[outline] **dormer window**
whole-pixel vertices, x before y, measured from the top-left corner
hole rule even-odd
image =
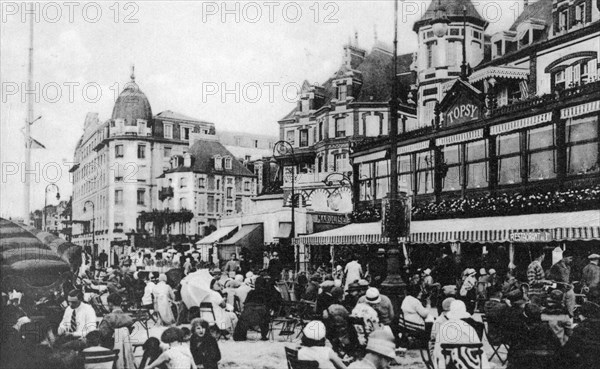
[[[230,170],[232,169],[232,161],[231,157],[227,157],[224,159],[225,165],[225,169]]]
[[[585,3],[581,3],[575,7],[575,22],[576,24],[585,22]]]
[[[341,101],[345,101],[347,97],[347,86],[344,84],[340,85],[339,84],[337,88],[338,96],[338,100]]]
[[[189,141],[190,139],[191,128],[182,126],[181,129],[181,140]]]
[[[222,158],[218,155],[214,157],[214,168],[217,170],[222,170]]]
[[[559,31],[562,31],[567,29],[568,27],[568,9],[565,9],[559,13]]]
[[[171,139],[173,138],[173,125],[169,123],[165,123],[164,126],[164,130],[163,135],[164,133],[164,138]]]
[[[309,99],[307,98],[303,98],[305,99],[301,99],[301,111],[304,112],[308,112],[310,110],[309,105]]]
[[[308,138],[308,129],[303,129],[299,131],[300,133],[300,141],[299,146],[302,147],[306,147],[309,145]]]
[[[294,130],[290,130],[286,132],[286,141],[292,145],[293,147],[295,143],[295,132]]]

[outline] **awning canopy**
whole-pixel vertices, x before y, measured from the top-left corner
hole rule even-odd
[[[223,226],[218,229],[206,237],[197,242],[196,245],[208,244],[212,244],[220,241],[225,238],[229,237],[232,232],[238,227],[236,226]]]
[[[281,222],[280,224],[279,222],[279,229],[277,234],[274,238],[289,238],[291,234],[292,223],[285,222]]]
[[[262,224],[254,224],[250,225],[243,225],[242,228],[226,241],[219,243],[219,245],[223,245],[227,246],[230,245],[245,246],[249,246],[255,242],[251,242],[258,237],[262,238]],[[263,245],[262,241],[257,244]]]
[[[551,213],[511,216],[417,221],[411,222],[411,235],[408,241],[412,243],[431,244],[454,242],[482,243],[499,242],[538,242],[584,240],[600,240],[600,210],[585,211],[564,213]],[[337,245],[387,244],[389,239],[381,237],[381,222],[374,223],[357,223],[329,231],[299,237],[293,240],[295,244],[316,245]]]
[[[491,66],[474,72],[469,78],[469,83],[475,83],[484,79],[493,78],[520,79],[523,80],[527,80],[530,72],[529,69],[523,68],[509,67]]]

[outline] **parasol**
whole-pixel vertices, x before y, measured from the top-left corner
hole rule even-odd
[[[210,289],[210,284],[213,278],[208,271],[208,269],[202,269],[192,273],[188,274],[185,278],[181,280],[181,296],[183,301],[188,309],[194,306],[198,306],[212,295],[216,295],[220,296],[217,292]]]
[[[55,286],[61,279],[62,275],[81,264],[81,248],[49,233],[2,218],[0,218],[0,271],[3,285],[11,284],[10,287],[19,288],[23,290],[40,289],[46,290],[49,286]]]

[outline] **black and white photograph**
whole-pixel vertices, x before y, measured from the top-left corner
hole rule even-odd
[[[600,0],[184,0],[8,1],[0,1],[0,319],[0,369],[592,369],[600,364]]]

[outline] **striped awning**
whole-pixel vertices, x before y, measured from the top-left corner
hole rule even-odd
[[[530,73],[529,69],[512,67],[504,67],[494,66],[475,71],[469,78],[469,82],[474,83],[485,79],[494,78],[527,79]]]
[[[68,242],[47,232],[2,218],[0,218],[0,262],[3,278],[8,274],[21,275],[30,278],[34,278],[52,275],[59,275],[71,269],[70,261],[77,263],[75,256],[80,255],[81,247]]]
[[[538,242],[563,241],[578,241],[600,240],[600,210],[591,210],[578,212],[562,213],[550,213],[513,216],[417,221],[411,222],[411,233],[409,242],[416,244],[431,244],[461,242],[471,243]],[[316,245],[350,245],[387,244],[389,239],[381,237],[381,222],[375,223],[357,223],[329,231],[299,237],[293,240],[295,244]]]
[[[196,245],[202,245],[204,244],[211,245],[217,242],[219,242],[226,238],[230,237],[233,231],[237,229],[237,226],[223,226],[216,230],[212,233],[206,237],[196,242]]]
[[[399,147],[397,152],[399,155],[413,152],[428,149],[429,147],[429,141],[424,141],[416,143],[409,145]]]
[[[596,111],[600,111],[600,100],[598,101],[590,102],[588,103],[563,109],[561,111],[561,119],[565,119],[591,113]]]
[[[436,141],[436,146],[442,146],[454,144],[481,138],[483,137],[483,129],[476,130],[450,136],[438,138]]]
[[[529,127],[548,122],[552,119],[552,112],[541,114],[505,123],[493,126],[490,129],[490,135],[496,135],[524,128]]]

